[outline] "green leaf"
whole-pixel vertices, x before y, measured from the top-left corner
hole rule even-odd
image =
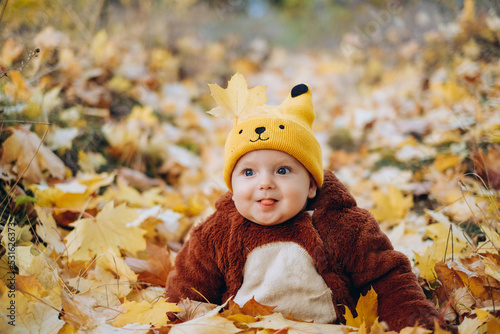
[[[36,203],[37,201],[37,199],[33,197],[29,196],[25,195],[27,196],[17,196],[15,202],[15,208],[16,208],[20,205],[22,205],[28,203]]]

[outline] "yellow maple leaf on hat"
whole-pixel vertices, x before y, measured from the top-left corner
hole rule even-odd
[[[120,255],[120,249],[128,251],[134,254],[146,248],[146,243],[144,237],[146,231],[138,227],[126,225],[140,216],[137,210],[121,205],[115,208],[112,202],[109,202],[95,218],[87,218],[79,220],[71,224],[76,228],[66,236],[65,240],[70,261],[76,261],[80,260],[85,261],[91,260],[95,256],[108,251],[112,252],[116,255]]]
[[[236,73],[229,81],[226,89],[223,88],[216,84],[209,84],[211,94],[218,106],[212,109],[208,113],[220,118],[230,119],[234,119],[235,125],[240,120],[248,119],[265,111],[261,108],[268,99],[266,95],[267,86],[257,86],[249,90],[244,76],[240,73]]]

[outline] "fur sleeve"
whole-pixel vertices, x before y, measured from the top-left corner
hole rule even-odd
[[[434,321],[438,316],[435,306],[427,300],[414,274],[411,270],[411,264],[405,255],[394,250],[387,236],[381,231],[377,222],[368,211],[354,207],[349,218],[352,236],[354,241],[354,247],[345,262],[345,267],[352,280],[353,287],[364,294],[372,285],[378,296],[378,311],[380,319],[388,324],[391,330],[399,331],[406,326],[413,326],[416,322],[428,328],[434,328]]]
[[[222,296],[226,289],[223,277],[219,269],[216,259],[215,251],[215,246],[211,245],[210,236],[210,220],[215,218],[215,214],[205,222],[193,230],[188,241],[184,245],[176,257],[174,270],[169,274],[166,285],[165,296],[171,302],[177,302],[182,298],[187,298],[194,300],[205,301],[205,297],[209,302],[220,305]]]

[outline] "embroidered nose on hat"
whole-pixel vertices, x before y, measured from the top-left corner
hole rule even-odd
[[[257,127],[255,130],[256,133],[260,135],[261,134],[267,129],[264,127]]]

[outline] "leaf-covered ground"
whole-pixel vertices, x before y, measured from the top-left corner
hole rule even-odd
[[[147,19],[135,27],[122,23],[99,28],[93,15],[83,23],[76,7],[68,7],[59,20],[38,20],[36,2],[0,2],[1,6],[27,17],[32,26],[3,18],[0,45],[0,208],[1,212],[0,333],[308,333],[385,332],[376,319],[376,295],[371,293],[359,300],[357,318],[347,316],[349,327],[303,323],[272,312],[273,308],[253,301],[241,308],[230,300],[224,306],[184,301],[175,306],[163,298],[163,287],[175,255],[189,235],[190,228],[212,212],[215,200],[226,191],[222,177],[223,143],[233,123],[206,114],[214,105],[207,83],[225,84],[234,72],[244,73],[250,87],[266,85],[270,104],[278,104],[295,84],[305,82],[312,87],[317,118],[314,129],[323,149],[325,168],[333,170],[352,192],[360,206],[371,210],[397,249],[407,254],[425,291],[447,321],[458,326],[461,333],[500,333],[500,212],[500,18],[492,11],[476,11],[475,2],[468,0],[455,18],[445,20],[415,37],[397,12],[392,12],[377,35],[359,35],[357,28],[341,36],[336,52],[320,48],[288,49],[257,38],[247,44],[230,35],[220,40],[209,40],[185,26],[176,30],[175,16],[164,13],[171,23],[163,38],[146,38]],[[183,15],[201,15],[208,4],[191,1],[169,3]],[[147,6],[125,1],[122,7],[125,17],[155,12],[155,2]],[[436,16],[418,11],[416,22],[427,23]],[[407,328],[400,333],[424,333],[423,329]],[[215,7],[215,15],[230,15],[221,7]],[[105,7],[113,2],[95,1]]]

